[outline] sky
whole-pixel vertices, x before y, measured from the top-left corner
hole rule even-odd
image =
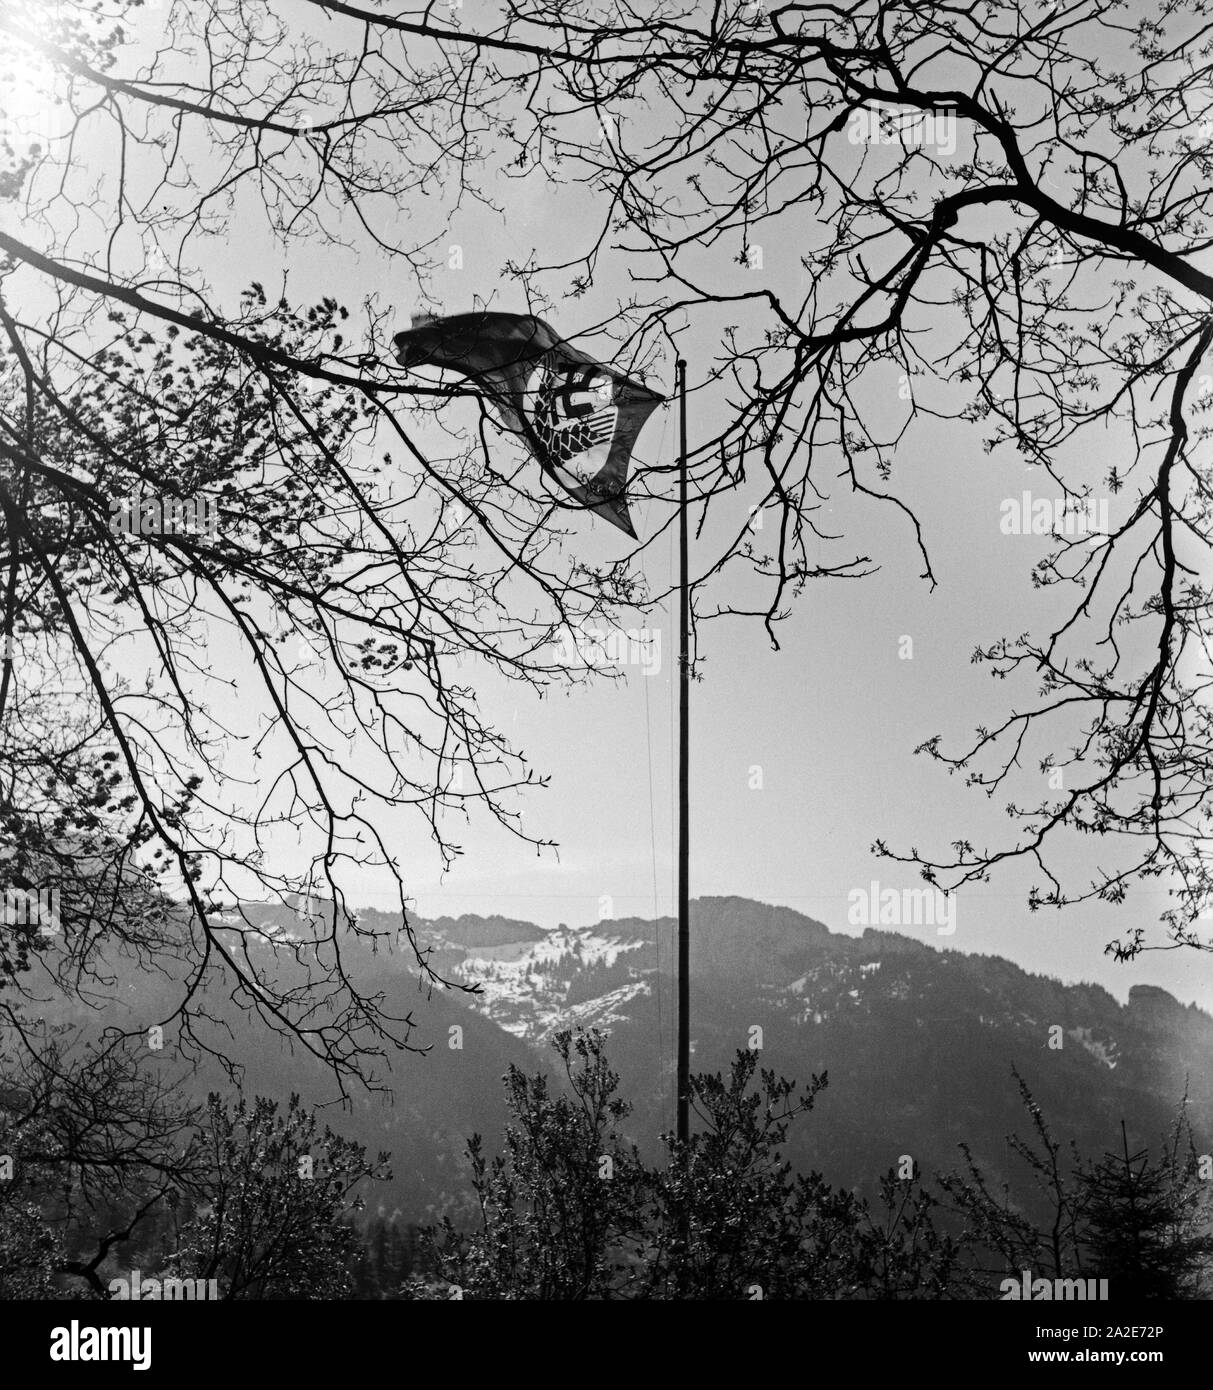
[[[1045,537],[1004,533],[1007,501],[1052,496],[1015,457],[989,456],[976,426],[933,422],[912,431],[898,451],[899,486],[919,511],[938,584],[929,588],[909,529],[888,509],[856,504],[840,491],[828,513],[881,568],[870,579],[813,582],[778,631],[778,652],[755,620],[729,619],[703,624],[691,711],[691,895],[738,895],[794,908],[836,931],[863,932],[849,917],[855,890],[921,888],[917,871],[874,856],[872,842],[941,851],[962,834],[980,843],[1004,833],[1003,795],[994,801],[912,750],[936,732],[955,750],[976,727],[1005,717],[1013,696],[970,658],[975,646],[1044,622],[1059,610],[1028,581],[1032,565],[1047,549]],[[650,616],[649,672],[636,655],[621,667],[624,679],[538,701],[505,687],[484,696],[552,785],[529,799],[528,829],[559,841],[559,856],[537,857],[494,834],[472,839],[456,871],[410,882],[422,916],[499,912],[546,926],[588,924],[613,916],[671,914],[676,904],[676,610]],[[1213,1008],[1213,963],[1191,952],[1154,952],[1131,964],[1114,963],[1103,947],[1139,920],[1156,923],[1166,894],[1137,888],[1123,902],[1030,913],[1025,904],[1032,874],[1015,867],[958,894],[954,931],[943,935],[932,922],[901,929],[940,947],[1006,956],[1030,971],[1101,983],[1121,999],[1136,982],[1162,985],[1182,1000]],[[504,248],[529,249],[507,215],[499,240],[477,230],[461,234],[464,257],[440,303],[444,313],[488,304],[517,309],[495,273]],[[705,380],[718,344],[692,328],[683,340],[692,392],[690,446],[720,408]],[[677,429],[672,406],[655,413],[638,444],[643,457],[675,459]],[[586,231],[553,197],[523,223],[566,245]],[[643,561],[653,591],[667,590],[676,576],[675,534],[669,531]],[[627,539],[595,520],[585,541],[594,555],[626,551]],[[556,329],[593,319],[593,312],[575,304],[549,315]],[[899,381],[889,377],[882,409],[891,422],[905,410]],[[642,537],[665,517],[643,503],[635,510]],[[692,575],[708,565],[711,539],[692,543]],[[1046,779],[1032,768],[1016,787],[1043,797]],[[1081,868],[1086,847],[1069,841],[1060,862]],[[795,256],[779,243],[764,248],[766,267]],[[747,503],[726,503],[732,521]]]
[[[1005,835],[1004,794],[992,800],[912,750],[937,732],[954,751],[973,730],[1027,704],[1032,688],[997,681],[970,654],[996,636],[1044,626],[1060,610],[1028,581],[1032,565],[1048,548],[1044,537],[1006,533],[1007,504],[1029,491],[1035,500],[1056,494],[1014,455],[985,453],[978,427],[928,420],[910,430],[897,450],[898,487],[922,519],[938,586],[930,589],[907,527],[890,509],[855,504],[840,491],[827,512],[881,568],[871,579],[812,583],[779,631],[779,652],[752,619],[705,624],[691,712],[691,895],[739,895],[792,907],[839,931],[862,932],[850,910],[856,890],[921,887],[915,869],[875,857],[872,842],[940,851],[962,834],[978,843]],[[546,862],[484,845],[445,880],[415,889],[422,914],[498,910],[547,925],[672,912],[675,899],[676,622],[668,606],[661,618],[661,670],[626,667],[626,682],[516,707],[510,715],[537,766],[552,773],[552,788],[535,799],[539,830],[560,839],[560,859]],[[1032,971],[1101,983],[1123,1000],[1133,983],[1160,984],[1182,1000],[1213,1007],[1213,969],[1207,957],[1186,951],[1151,952],[1131,963],[1115,963],[1103,947],[1139,921],[1156,924],[1166,893],[1138,887],[1119,905],[1098,904],[1031,913],[1025,905],[1033,874],[1014,866],[959,893],[952,932],[927,924],[902,929],[941,947],[1006,956]],[[440,307],[449,313],[481,301],[512,308],[493,273],[502,248],[579,244],[588,230],[576,207],[531,177],[490,248],[474,230]],[[682,343],[692,388],[691,435],[719,419],[719,400],[709,383],[719,342],[693,322]],[[786,294],[800,275],[797,245],[814,230],[781,224],[762,235],[762,275]],[[876,386],[872,409],[889,434],[905,417],[905,383],[891,376]],[[676,430],[671,408],[648,424],[640,449],[674,458]],[[672,533],[645,560],[653,587],[666,588],[675,576]],[[1097,479],[1116,440],[1105,437],[1097,457],[1072,456],[1076,476]],[[1031,766],[1013,788],[1020,803],[1045,796],[1044,776]],[[1089,848],[1069,840],[1060,862],[1081,874]],[[594,319],[593,306],[571,305],[556,326]],[[692,573],[709,561],[710,541],[692,547]],[[933,384],[915,381],[912,389],[930,403]],[[749,273],[720,261],[721,274]],[[1113,522],[1126,503],[1111,498]]]
[[[898,487],[921,516],[938,586],[927,586],[910,530],[891,509],[856,503],[840,489],[826,515],[881,566],[868,580],[813,582],[778,631],[778,652],[754,620],[730,619],[703,625],[691,716],[691,895],[738,895],[795,908],[836,931],[862,933],[850,910],[856,890],[920,888],[917,871],[874,856],[872,842],[940,851],[961,835],[980,843],[1005,835],[1004,794],[992,801],[913,750],[935,732],[955,751],[974,730],[1024,706],[1033,687],[997,681],[970,660],[974,647],[1030,626],[1039,631],[1059,609],[1028,581],[1032,566],[1048,549],[1045,537],[1005,533],[1008,501],[1055,496],[1015,455],[985,453],[977,426],[928,420],[911,430],[897,451]],[[613,916],[670,914],[676,902],[676,610],[649,621],[660,634],[660,666],[648,674],[636,660],[624,667],[625,680],[538,701],[503,689],[490,698],[552,786],[534,797],[529,829],[560,841],[559,858],[520,852],[496,836],[472,841],[456,872],[410,885],[422,916],[499,912],[545,925],[583,925]],[[1133,983],[1161,984],[1182,1000],[1213,1008],[1213,962],[1193,952],[1154,951],[1132,963],[1115,963],[1103,947],[1138,921],[1157,924],[1166,893],[1137,887],[1121,905],[1098,904],[1031,913],[1025,905],[1033,874],[1013,866],[958,895],[953,932],[929,923],[902,929],[939,947],[1005,956],[1032,971],[1100,983],[1123,999]],[[520,309],[498,273],[505,256],[584,243],[590,225],[585,207],[533,174],[518,181],[501,222],[486,230],[475,217],[456,223],[451,239],[462,247],[462,266],[438,287],[442,313],[480,305]],[[720,342],[694,322],[682,340],[692,394],[690,441],[721,418],[712,361]],[[786,292],[799,274],[799,230],[785,225],[763,239],[763,275]],[[596,300],[557,305],[549,317],[559,332],[598,319],[623,283],[608,261]],[[639,443],[641,456],[675,459],[676,424],[671,406],[653,416]],[[643,563],[654,591],[667,589],[675,577],[674,535],[669,531]],[[871,404],[889,433],[905,417],[904,384],[890,374]],[[591,554],[621,553],[628,541],[602,523],[592,522]],[[1014,787],[1019,803],[1046,795],[1045,778],[1032,767]],[[1081,871],[1089,848],[1069,840],[1060,863]],[[1072,459],[1079,476],[1097,477],[1107,463],[1100,457]],[[693,575],[712,557],[711,538],[691,545]],[[641,535],[665,517],[642,504],[637,510]],[[725,503],[731,525],[747,506],[744,494]],[[932,383],[912,385],[929,402]],[[1113,521],[1127,502],[1111,500]]]
[[[1045,539],[1004,532],[1005,504],[1023,494],[1052,498],[1015,456],[988,455],[974,426],[927,419],[907,433],[897,451],[897,488],[921,516],[938,586],[928,588],[910,530],[892,509],[853,501],[840,486],[825,516],[880,566],[870,579],[813,582],[780,628],[778,652],[754,620],[728,619],[703,625],[691,716],[691,896],[736,895],[795,908],[835,931],[862,932],[850,909],[856,893],[920,888],[916,870],[875,857],[872,842],[941,851],[961,835],[980,843],[1006,832],[1002,806],[912,750],[938,732],[952,748],[1032,692],[994,681],[970,654],[998,635],[1045,629],[1053,598],[1033,590],[1028,577]],[[675,899],[676,624],[668,606],[630,624],[648,635],[643,660],[634,646],[623,677],[544,698],[486,676],[480,702],[552,782],[526,797],[527,830],[559,842],[559,851],[539,853],[477,819],[458,834],[466,853],[446,874],[420,828],[403,832],[408,892],[422,917],[499,913],[549,926],[671,913]],[[1113,963],[1102,948],[1137,922],[1156,923],[1166,892],[1136,888],[1123,903],[1030,913],[1025,904],[1031,876],[1015,865],[958,895],[953,931],[928,923],[897,928],[941,948],[1002,955],[1035,972],[1101,983],[1123,1000],[1131,984],[1152,983],[1213,1010],[1213,961],[1191,952],[1153,952],[1130,964]],[[551,184],[540,169],[496,183],[501,217],[471,203],[456,211],[442,202],[400,209],[401,221],[422,231],[453,212],[450,244],[461,252],[435,285],[435,303],[421,306],[450,314],[482,305],[523,312],[521,293],[502,273],[505,260],[549,255],[583,242],[592,224],[587,195]],[[203,244],[206,276],[219,295],[232,297],[252,277],[272,287],[283,270],[300,299],[331,293],[354,307],[371,293],[406,325],[418,297],[398,267],[369,245],[296,247],[286,259],[265,233],[241,218],[226,235]],[[712,356],[720,350],[715,324],[699,319],[682,336],[693,398],[690,443],[724,417]],[[609,254],[589,296],[556,298],[546,318],[569,337],[605,317],[627,290],[627,264]],[[784,222],[764,240],[761,273],[786,292],[797,284],[800,239],[816,231]],[[672,408],[656,411],[638,443],[642,457],[673,460],[677,440]],[[892,375],[873,384],[872,411],[890,431],[905,415],[904,383]],[[652,592],[668,590],[674,577],[674,534],[669,530],[641,562]],[[582,543],[594,558],[623,554],[633,543],[605,523],[586,518]],[[369,873],[346,892],[356,905],[390,906],[396,895],[386,880]],[[692,546],[692,571],[707,567],[722,533],[723,518]],[[643,537],[666,518],[643,501],[632,512]],[[1044,797],[1044,777],[1028,765],[1017,787]],[[724,500],[730,526],[747,511],[747,494]],[[1071,843],[1063,861],[1081,873],[1089,847]],[[231,655],[216,633],[211,660],[219,671]],[[1096,473],[1107,463],[1102,456],[1071,461]],[[747,269],[722,261],[721,274],[745,276]]]

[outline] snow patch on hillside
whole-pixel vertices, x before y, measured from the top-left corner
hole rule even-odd
[[[1077,1027],[1068,1031],[1067,1035],[1074,1038],[1092,1055],[1111,1070],[1116,1068],[1118,1060],[1118,1050],[1115,1041],[1101,1042],[1092,1037],[1092,1030],[1087,1027]]]
[[[627,1021],[621,1010],[629,1001],[650,990],[646,981],[635,979],[597,998],[572,1005],[566,1004],[568,975],[591,966],[613,968],[621,956],[638,950],[644,943],[636,938],[625,939],[611,934],[605,924],[601,929],[560,927],[547,932],[541,940],[469,948],[451,973],[465,982],[478,984],[482,992],[472,1000],[472,1005],[519,1039],[537,1041],[564,1027],[608,1027]]]

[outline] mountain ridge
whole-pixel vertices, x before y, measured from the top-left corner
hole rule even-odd
[[[801,1170],[817,1169],[834,1184],[867,1192],[908,1154],[922,1172],[953,1168],[965,1142],[995,1182],[1015,1177],[1005,1137],[1027,1126],[1014,1076],[1027,1082],[1058,1137],[1096,1156],[1119,1142],[1122,1117],[1133,1145],[1157,1144],[1186,1092],[1195,1138],[1203,1153],[1213,1148],[1213,1017],[1156,986],[1136,984],[1123,1004],[1101,986],[1031,973],[1002,957],[972,954],[877,927],[848,936],[791,909],[726,895],[692,902],[692,1068],[723,1072],[740,1049],[759,1048],[763,1067],[806,1083],[812,1074],[828,1073],[829,1085],[789,1139],[787,1157]],[[360,931],[382,933],[387,943],[349,932],[342,949],[354,975],[395,1016],[416,1018],[414,1043],[430,1051],[387,1058],[378,1077],[394,1098],[355,1093],[332,1123],[372,1151],[391,1150],[394,1175],[370,1210],[420,1219],[467,1210],[466,1139],[479,1131],[491,1153],[506,1122],[501,1080],[508,1067],[553,1072],[552,1036],[563,1028],[599,1027],[608,1034],[607,1053],[633,1110],[625,1130],[651,1159],[660,1153],[660,1134],[673,1128],[675,986],[674,920],[606,919],[588,926],[545,928],[499,914],[412,920],[410,926],[434,968],[475,995],[453,987],[427,991],[397,916],[367,908],[357,914]],[[232,1006],[217,975],[207,999],[238,1048],[247,1092],[328,1105],[338,1098],[333,1079],[314,1059],[274,1038]],[[173,980],[140,975],[132,963],[115,962],[111,1001],[100,1019],[86,1010],[60,1013],[49,1022],[159,1024],[172,1004]],[[300,932],[289,907],[244,903],[247,920],[267,925],[266,950]],[[225,1087],[227,1079],[206,1062],[188,1080],[197,1097]],[[174,1042],[168,1029],[162,1061],[172,1061]]]

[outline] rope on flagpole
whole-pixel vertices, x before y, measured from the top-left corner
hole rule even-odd
[[[654,978],[654,993],[656,1006],[659,1055],[664,1056],[664,1049],[666,1045],[661,995],[661,978],[660,921],[658,893],[653,765],[652,731],[648,680],[643,680],[648,762],[648,781],[650,824],[653,917],[653,926],[656,963]],[[663,1078],[659,1088],[662,1132],[668,1128],[668,1115],[667,1094]],[[665,1070],[660,1068],[659,1075]]]
[[[689,1030],[689,707],[690,681],[688,569],[689,565],[686,398],[686,361],[679,358],[676,365],[679,414],[679,590],[680,641],[679,760],[678,910],[678,983],[677,1136],[684,1146],[689,1138],[690,1065]]]
[[[645,710],[650,824],[653,928],[656,966],[654,977],[654,994],[656,1005],[659,1056],[664,1059],[666,1042],[662,1004],[661,937],[657,864],[653,762],[653,741],[648,678],[642,678]],[[665,1068],[663,1063],[659,1068],[659,1090],[661,1113],[661,1131],[667,1133],[669,1109],[665,1078]],[[668,432],[669,418],[667,412],[662,412],[662,431],[657,457],[664,457]]]

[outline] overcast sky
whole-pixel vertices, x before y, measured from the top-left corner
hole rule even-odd
[[[827,518],[881,566],[871,579],[813,583],[779,631],[779,652],[754,620],[728,619],[703,626],[700,674],[692,702],[692,895],[740,895],[793,907],[839,931],[863,931],[848,922],[849,895],[856,889],[921,887],[915,871],[874,857],[872,840],[941,851],[962,834],[978,843],[1005,833],[1004,794],[992,801],[912,750],[927,736],[943,732],[955,750],[977,725],[993,723],[1033,689],[995,680],[969,658],[977,644],[1043,624],[1058,612],[1054,597],[1031,589],[1029,572],[1048,544],[1043,537],[1005,533],[1007,500],[1056,495],[1012,455],[986,455],[977,427],[933,421],[913,428],[898,451],[898,486],[922,519],[938,585],[930,590],[908,526],[892,509],[852,502],[841,485]],[[560,842],[559,858],[521,849],[486,825],[460,837],[467,851],[454,873],[417,876],[412,889],[422,915],[499,912],[549,925],[673,912],[677,630],[668,609],[650,623],[649,675],[633,651],[623,680],[540,700],[490,680],[483,697],[552,784],[529,798],[528,829]],[[1156,923],[1166,894],[1138,889],[1123,903],[1030,914],[1025,904],[1031,874],[1015,866],[958,897],[954,932],[942,936],[933,925],[905,928],[922,939],[961,950],[1003,954],[1031,970],[1102,983],[1122,998],[1136,981],[1163,984],[1179,997],[1213,1007],[1213,972],[1206,958],[1187,952],[1154,952],[1132,965],[1118,965],[1102,953],[1106,942],[1140,920]],[[442,311],[525,308],[499,273],[505,258],[522,259],[533,246],[567,246],[586,232],[573,199],[552,197],[535,174],[516,185],[502,225],[471,217],[455,230],[464,265],[440,287]],[[692,387],[691,437],[720,417],[719,389],[709,383],[717,341],[690,330],[684,341]],[[610,273],[595,297],[556,306],[548,316],[558,332],[571,333],[609,312]],[[677,430],[672,408],[655,413],[639,441],[642,458],[674,457]],[[644,556],[652,590],[666,590],[676,574],[672,531]],[[586,518],[584,546],[594,558],[623,553],[632,543],[606,524]],[[795,246],[765,245],[763,272],[776,280],[797,273]],[[892,426],[904,418],[903,384],[891,375],[873,405]],[[1032,765],[1013,789],[1020,802],[1046,794],[1045,778]],[[643,538],[664,520],[655,504],[633,511]],[[719,530],[692,548],[692,570],[707,563]],[[1071,841],[1062,862],[1080,867],[1088,847]],[[731,525],[748,503],[725,501]]]
[[[730,620],[704,625],[692,714],[692,895],[740,895],[793,907],[839,931],[863,931],[848,919],[848,897],[857,890],[918,887],[915,871],[873,857],[872,840],[939,852],[960,835],[982,844],[1003,830],[1002,797],[991,802],[912,750],[938,732],[956,749],[975,726],[994,722],[1031,689],[996,682],[969,658],[977,644],[1046,625],[1054,598],[1032,590],[1027,577],[1045,539],[1003,531],[1004,505],[1024,492],[1053,499],[1015,455],[985,454],[977,428],[928,420],[909,431],[897,451],[897,488],[918,509],[939,584],[933,591],[922,581],[911,530],[893,509],[851,502],[841,482],[826,519],[880,566],[871,579],[813,583],[781,629],[778,653],[754,621]],[[672,911],[677,637],[669,611],[650,616],[649,673],[635,660],[623,680],[546,698],[485,678],[481,703],[552,783],[527,801],[527,829],[560,842],[559,852],[539,856],[481,819],[458,833],[466,853],[445,877],[419,825],[401,846],[416,907],[424,916],[498,912],[548,925]],[[904,928],[924,940],[964,951],[997,952],[1031,970],[1102,983],[1122,998],[1135,982],[1152,982],[1213,1009],[1213,965],[1193,952],[1154,953],[1131,965],[1113,964],[1101,948],[1139,922],[1156,924],[1166,893],[1136,889],[1124,904],[1030,914],[1024,905],[1030,876],[1014,866],[958,898],[954,932],[942,936],[934,925]],[[494,184],[503,217],[465,200],[449,235],[461,265],[443,273],[432,308],[452,314],[478,306],[525,312],[521,293],[502,272],[507,259],[553,258],[584,241],[590,224],[587,194],[556,188],[537,169]],[[370,293],[407,323],[417,292],[382,253],[366,246],[297,248],[286,258],[250,219],[239,219],[239,236],[200,244],[200,263],[219,297],[230,296],[255,277],[275,293],[283,270],[296,303],[332,293],[355,308]],[[724,418],[721,388],[713,379],[718,326],[702,322],[689,329],[682,343],[693,389],[692,439]],[[608,255],[589,295],[564,301],[552,281],[551,326],[568,337],[609,316],[628,284],[624,262]],[[761,268],[747,270],[723,247],[718,274],[763,278],[785,294],[797,287],[799,250],[815,228],[785,223],[763,239]],[[905,416],[903,381],[873,381],[870,409],[890,433]],[[580,520],[586,554],[599,558],[624,553],[633,543],[605,522]],[[673,459],[673,411],[656,411],[639,440],[642,457]],[[431,231],[453,209],[440,196],[400,211],[402,235]],[[673,536],[667,533],[643,558],[652,590],[668,589],[674,574]],[[389,884],[370,875],[349,897],[371,906],[391,903]],[[1030,764],[1016,789],[1020,801],[1046,795],[1045,779]],[[666,514],[643,502],[632,510],[641,536],[651,535]],[[694,547],[693,569],[707,564],[723,534],[719,525]],[[740,493],[720,504],[734,527],[749,503]],[[230,657],[219,635],[212,646],[216,670]],[[1069,863],[1081,869],[1086,846],[1074,845]]]

